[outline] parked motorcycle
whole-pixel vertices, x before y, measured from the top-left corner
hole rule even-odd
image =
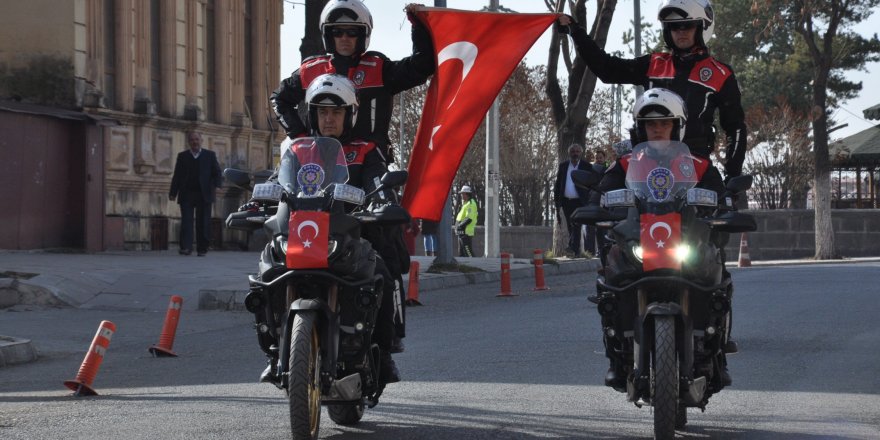
[[[333,138],[318,137],[297,140],[297,148],[290,148],[290,141],[282,145],[283,154],[276,181],[253,186],[252,209],[231,214],[226,221],[228,228],[252,231],[263,228],[269,240],[260,258],[258,275],[249,277],[250,291],[245,300],[245,308],[256,315],[256,328],[261,348],[278,360],[273,367],[278,386],[288,392],[292,439],[317,439],[322,405],[326,405],[331,419],[339,425],[358,424],[366,406],[374,407],[385,386],[380,383],[380,350],[372,340],[383,291],[383,276],[377,273],[377,255],[369,243],[361,237],[361,226],[368,224],[387,225],[408,223],[411,217],[403,207],[391,204],[377,206],[364,204],[375,192],[402,185],[408,176],[405,171],[388,172],[382,177],[380,186],[368,195],[358,188],[346,184],[348,173],[342,146]],[[250,178],[246,172],[227,169],[224,173],[228,180],[243,188],[250,188]]]
[[[705,409],[710,397],[724,387],[722,372],[726,361],[722,349],[728,338],[731,297],[730,280],[722,277],[722,234],[756,230],[756,224],[752,216],[735,211],[732,198],[751,187],[751,175],[730,179],[720,204],[717,192],[696,187],[698,180],[695,165],[686,145],[679,142],[644,142],[634,147],[626,174],[626,188],[604,193],[601,206],[582,207],[571,215],[575,222],[594,225],[608,232],[611,243],[604,270],[597,280],[598,306],[610,355],[622,363],[626,378],[625,388],[619,388],[636,407],[653,406],[655,439],[673,439],[675,429],[682,429],[687,421],[686,407]],[[595,190],[602,176],[590,171],[574,171],[575,183]]]

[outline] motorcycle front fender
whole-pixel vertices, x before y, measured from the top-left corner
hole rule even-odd
[[[294,318],[298,313],[311,312],[317,312],[318,318],[317,330],[319,337],[322,358],[321,367],[322,372],[330,375],[330,377],[335,377],[335,368],[338,352],[339,326],[338,315],[332,311],[323,301],[312,299],[297,299],[291,303],[284,331],[284,336],[280,359],[283,373],[289,372],[290,341]]]

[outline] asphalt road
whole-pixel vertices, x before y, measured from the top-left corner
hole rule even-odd
[[[338,427],[323,413],[321,435],[323,439],[579,439],[651,438],[652,410],[627,403],[624,396],[601,385],[606,367],[595,306],[585,300],[595,274],[549,278],[550,291],[535,294],[528,279],[513,283],[517,298],[495,298],[500,286],[489,284],[423,294],[426,306],[410,309],[406,352],[395,356],[405,381],[388,387],[379,406],[367,412],[358,428]],[[43,357],[34,363],[0,369],[0,439],[249,439],[290,438],[285,394],[271,385],[255,383],[265,361],[254,340],[248,313],[183,311],[174,346],[180,358],[152,359],[146,349],[157,340],[165,313],[18,308],[0,312],[0,333],[31,337]],[[729,359],[734,385],[713,397],[705,413],[690,409],[688,427],[681,438],[814,440],[823,439],[876,439],[880,437],[880,334],[877,324],[880,264],[763,267],[735,270],[735,335],[742,351]],[[112,320],[118,327],[96,380],[97,397],[73,398],[61,382],[74,378],[100,320]]]

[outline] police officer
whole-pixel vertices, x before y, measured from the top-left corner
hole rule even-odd
[[[359,100],[361,109],[354,123],[352,136],[376,143],[388,161],[394,160],[389,151],[390,140],[388,134],[393,107],[393,95],[424,83],[435,70],[433,45],[429,33],[413,12],[416,5],[411,4],[406,7],[407,15],[412,24],[413,55],[398,61],[391,61],[382,53],[368,50],[373,23],[369,9],[359,0],[330,0],[322,11],[320,27],[323,37],[326,54],[305,59],[299,68],[288,78],[283,81],[270,97],[270,102],[280,123],[290,138],[300,137],[308,131],[297,112],[302,104],[306,89],[315,78],[326,73],[335,73],[348,77],[359,91]]]
[[[305,98],[308,110],[308,119],[311,135],[337,138],[342,145],[347,164],[349,179],[347,183],[369,192],[376,188],[381,177],[387,170],[385,158],[375,142],[357,139],[353,135],[353,125],[358,112],[358,104],[355,85],[344,76],[333,74],[324,74],[315,78],[306,91]],[[384,276],[384,289],[373,339],[380,348],[380,374],[379,381],[383,384],[399,382],[401,377],[391,356],[394,333],[394,281],[382,254],[381,248],[387,247],[383,234],[371,231],[372,226],[365,226],[362,231],[363,237],[368,240],[382,258],[377,259],[376,271]],[[277,380],[271,367],[275,364],[275,359],[270,359],[270,365],[261,377],[261,382],[273,382]]]
[[[639,138],[645,141],[659,141],[668,140],[679,141],[683,138],[687,138],[687,133],[691,127],[687,123],[687,112],[684,101],[676,94],[668,89],[655,88],[647,90],[636,102],[633,113]],[[631,154],[626,154],[618,159],[607,171],[598,186],[598,191],[592,192],[590,204],[599,205],[601,194],[625,187],[627,169]],[[605,384],[616,389],[625,388],[626,379],[623,370],[623,361],[615,354],[620,342],[614,337],[604,336],[606,354],[611,364],[605,377]],[[693,161],[699,177],[698,187],[715,191],[721,200],[725,190],[723,181],[720,173],[710,160],[695,157]],[[722,353],[722,365],[721,379],[725,386],[731,384],[731,378],[727,370],[725,353]],[[603,317],[603,327],[611,324],[604,321],[608,318]],[[607,253],[607,246],[602,251]]]
[[[472,243],[478,218],[478,208],[473,196],[473,191],[470,186],[464,185],[459,192],[462,201],[462,205],[456,217],[455,229],[459,240],[460,254],[461,257],[474,257]]]
[[[660,5],[658,18],[662,25],[664,41],[669,51],[649,54],[633,59],[626,59],[609,55],[596,44],[581,25],[576,23],[568,16],[561,16],[558,21],[560,31],[571,35],[577,50],[592,72],[605,83],[640,85],[648,88],[663,87],[676,93],[686,102],[688,118],[688,134],[682,142],[688,145],[692,153],[705,158],[709,157],[714,148],[713,120],[716,109],[719,113],[720,123],[726,135],[725,162],[725,179],[741,175],[746,149],[746,131],[739,87],[732,68],[712,57],[706,44],[714,33],[714,13],[710,0],[663,0]]]

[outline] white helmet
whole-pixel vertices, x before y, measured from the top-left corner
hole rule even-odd
[[[460,195],[462,193],[473,194],[473,192],[472,188],[468,185],[463,185],[460,191],[459,190]]]
[[[686,130],[687,112],[684,102],[679,95],[665,88],[653,88],[645,91],[641,97],[636,101],[633,112],[634,118],[636,121],[638,135],[641,142],[647,140],[647,134],[643,123],[648,120],[669,119],[673,119],[675,123],[672,134],[672,140],[683,141]]]
[[[322,11],[320,19],[320,27],[323,37],[325,50],[329,53],[335,53],[335,43],[331,31],[333,26],[338,25],[358,26],[364,28],[363,35],[359,37],[356,49],[356,53],[364,53],[369,46],[370,37],[373,25],[371,13],[361,0],[330,0],[326,5]]]
[[[675,48],[671,35],[669,24],[677,22],[699,21],[698,28],[699,32],[696,33],[696,44],[705,46],[707,42],[714,35],[714,10],[709,0],[663,0],[660,5],[658,12],[658,18],[662,25],[664,39],[667,46],[671,49]]]
[[[347,78],[337,74],[324,74],[317,77],[311,82],[306,91],[305,101],[308,108],[310,126],[314,131],[318,131],[317,107],[346,107],[346,116],[344,124],[344,133],[348,132],[352,127],[356,119],[358,105],[355,85]]]

